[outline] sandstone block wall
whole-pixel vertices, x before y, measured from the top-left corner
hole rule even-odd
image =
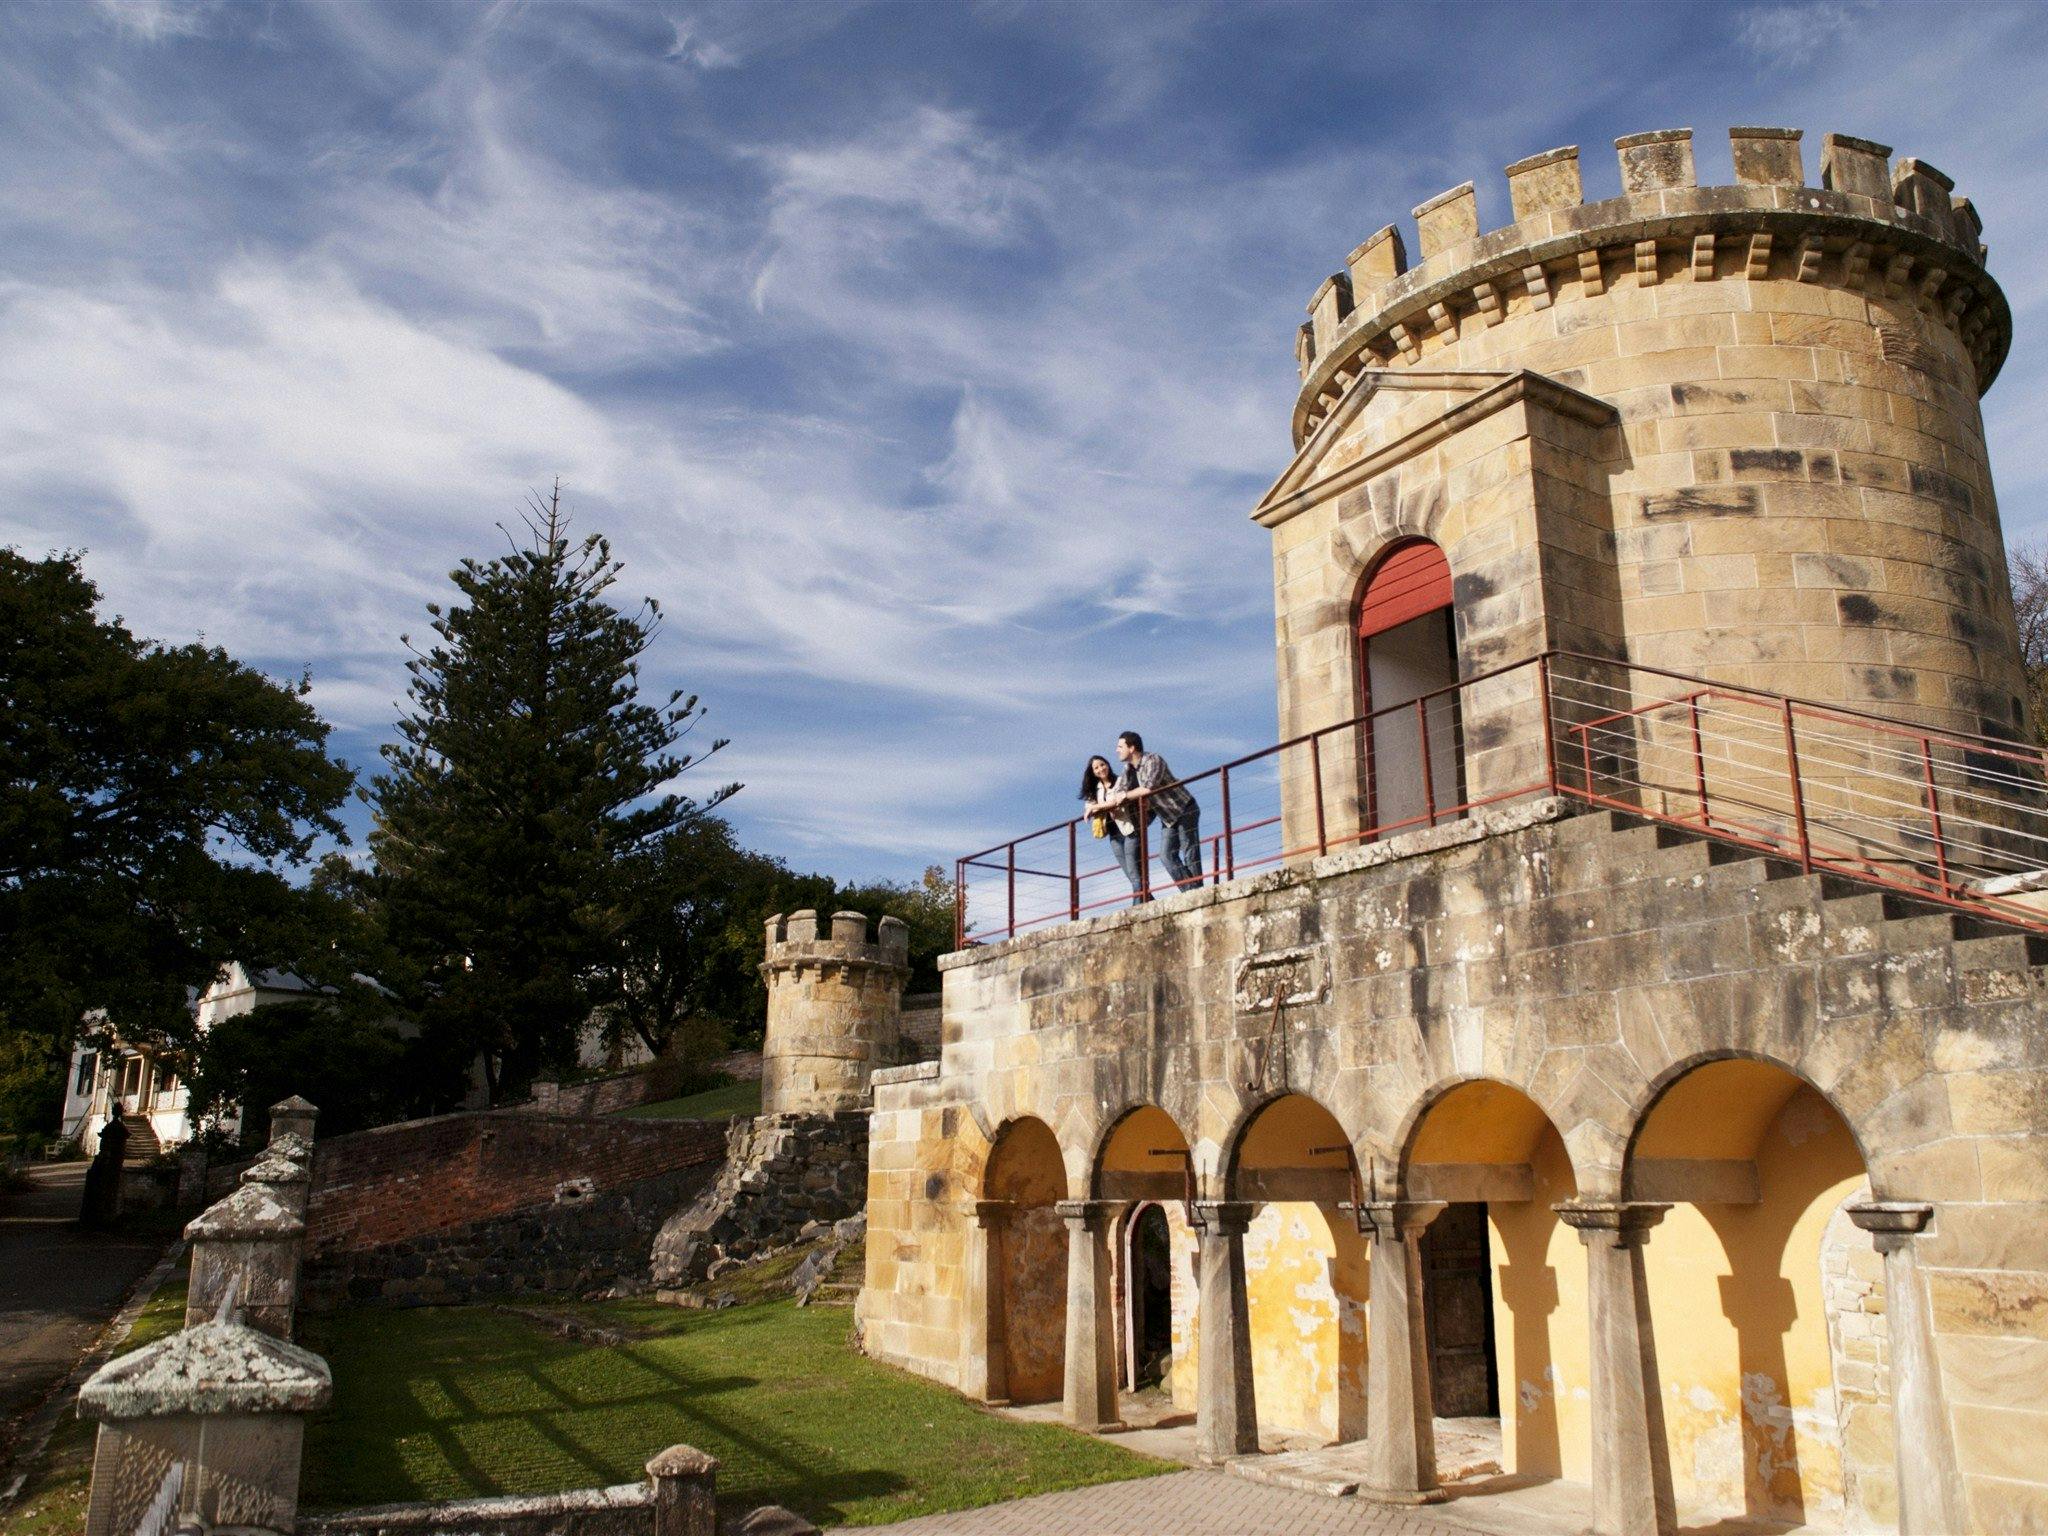
[[[1654,1170],[1631,1152],[1668,1088],[1708,1062],[1755,1061],[1791,1072],[1845,1128],[1846,1181],[1822,1193],[1852,1199],[1860,1172],[1876,1200],[1931,1202],[1935,1216],[1918,1248],[1951,1446],[1979,1529],[2016,1529],[2048,1520],[2048,1478],[2024,1448],[2047,1444],[2048,1316],[2048,974],[2039,942],[1765,861],[1598,816],[1569,817],[1554,802],[1483,818],[948,958],[942,1060],[878,1075],[871,1132],[868,1267],[860,1313],[871,1352],[946,1383],[963,1380],[971,1325],[966,1256],[991,1151],[1007,1127],[1038,1119],[1057,1137],[1068,1199],[1102,1194],[1098,1162],[1114,1127],[1142,1105],[1161,1108],[1186,1137],[1201,1198],[1231,1198],[1231,1158],[1248,1124],[1280,1094],[1306,1095],[1336,1118],[1358,1169],[1384,1193],[1407,1180],[1417,1128],[1460,1085],[1489,1081],[1526,1096],[1556,1133],[1557,1173],[1582,1201],[1642,1199]],[[1819,1402],[1744,1401],[1724,1379],[1688,1381],[1685,1350],[1674,1347],[1667,1402],[1676,1426],[1743,1477],[1740,1457]],[[1877,1384],[1852,1370],[1844,1383],[1862,1453],[1796,1491],[1818,1510],[1854,1479],[1888,1477],[1887,1413]],[[1815,1286],[1845,1297],[1871,1273],[1868,1232],[1799,1228]],[[1498,1282],[1548,1287],[1547,1328],[1568,1328],[1583,1287],[1583,1248],[1558,1227],[1544,1277],[1525,1268]],[[1585,1386],[1567,1350],[1557,1356],[1556,1407],[1529,1410],[1577,1471]],[[1671,1291],[1651,1298],[1656,1327],[1683,1332],[1687,1316],[1738,1306],[1709,1282],[1688,1314]],[[1276,1016],[1258,979],[1266,965],[1284,967],[1293,1001]],[[1682,1256],[1698,1241],[1675,1216],[1650,1250]],[[1797,1178],[1844,1177],[1813,1165],[1813,1142],[1781,1159]],[[1813,1394],[1813,1357],[1798,1354],[1778,1373]],[[1742,1196],[1679,1190],[1656,1197],[1708,1201]],[[1749,1178],[1778,1179],[1768,1146]],[[1889,1491],[1864,1491],[1860,1506],[1884,1510]],[[1695,1385],[1713,1406],[1684,1419]],[[1741,1109],[1739,1099],[1703,1115],[1702,1124]],[[1717,1485],[1688,1469],[1688,1493]],[[1840,1358],[1870,1366],[1861,1344]]]
[[[1623,142],[1624,196],[1583,203],[1575,147],[1509,168],[1516,223],[1482,235],[1468,218],[1472,193],[1420,211],[1422,263],[1408,270],[1399,235],[1385,230],[1316,294],[1300,350],[1305,382],[1295,413],[1296,459],[1254,515],[1273,531],[1282,737],[1349,717],[1359,706],[1350,612],[1370,563],[1397,538],[1422,535],[1443,545],[1454,573],[1460,670],[1466,676],[1554,645],[1822,701],[1869,706],[1945,729],[2012,737],[2026,728],[2005,563],[1979,404],[2010,343],[2010,310],[1983,267],[1980,224],[1920,161],[1889,167],[1885,148],[1830,135],[1817,162],[1793,133],[1735,130],[1736,185],[1698,186],[1689,132]],[[1536,404],[1513,400],[1503,373],[1526,369],[1568,388]]]

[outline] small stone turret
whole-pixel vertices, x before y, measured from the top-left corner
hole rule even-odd
[[[763,1069],[763,1114],[827,1114],[865,1108],[872,1071],[898,1060],[900,996],[909,974],[907,925],[893,916],[880,918],[872,942],[866,915],[841,911],[822,923],[818,913],[807,910],[768,919],[762,973],[769,989]]]

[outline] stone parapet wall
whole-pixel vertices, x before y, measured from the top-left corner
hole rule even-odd
[[[571,1201],[697,1168],[708,1178],[724,1155],[724,1126],[692,1121],[667,1122],[480,1112],[451,1115],[382,1127],[320,1141],[315,1152],[313,1188],[307,1214],[308,1264],[322,1264],[335,1255],[431,1237],[518,1212],[554,1208],[567,1193]]]
[[[529,1103],[511,1107],[518,1112],[586,1117],[610,1114],[650,1102],[652,1085],[649,1068],[643,1065],[630,1070],[570,1083],[543,1081],[534,1083],[533,1098]]]
[[[403,1306],[464,1304],[491,1298],[581,1293],[621,1284],[637,1286],[647,1280],[649,1248],[671,1212],[692,1202],[717,1173],[717,1159],[704,1159],[664,1173],[595,1190],[582,1179],[565,1180],[551,1201],[382,1243],[331,1249],[305,1267],[303,1305],[321,1311],[343,1304]]]

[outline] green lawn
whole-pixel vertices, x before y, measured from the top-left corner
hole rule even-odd
[[[740,1115],[755,1116],[761,1113],[761,1082],[741,1080],[727,1083],[692,1095],[642,1105],[618,1112],[621,1116],[633,1118],[718,1120]]]
[[[0,1514],[0,1536],[76,1536],[84,1527],[96,1425],[68,1413],[60,1422],[41,1458],[30,1471],[19,1501]],[[182,1326],[188,1288],[182,1270],[155,1292],[114,1354],[123,1354],[171,1334]]]
[[[851,1313],[841,1308],[798,1308],[785,1299],[694,1313],[636,1301],[560,1306],[562,1314],[625,1334],[617,1343],[572,1342],[524,1318],[483,1307],[349,1312],[307,1320],[306,1343],[329,1359],[337,1384],[333,1407],[310,1426],[302,1497],[308,1507],[334,1508],[397,1500],[545,1491],[639,1480],[647,1458],[670,1443],[689,1443],[720,1458],[720,1504],[739,1509],[775,1501],[824,1524],[873,1524],[1065,1488],[1174,1470],[1171,1466],[1051,1425],[1016,1423],[977,1408],[950,1391],[868,1360],[850,1348]]]

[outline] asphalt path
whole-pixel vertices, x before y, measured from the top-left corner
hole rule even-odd
[[[84,1231],[77,1223],[86,1163],[32,1166],[26,1189],[0,1192],[0,1464],[4,1464],[19,1419],[35,1407],[70,1370],[167,1246],[164,1236]]]

